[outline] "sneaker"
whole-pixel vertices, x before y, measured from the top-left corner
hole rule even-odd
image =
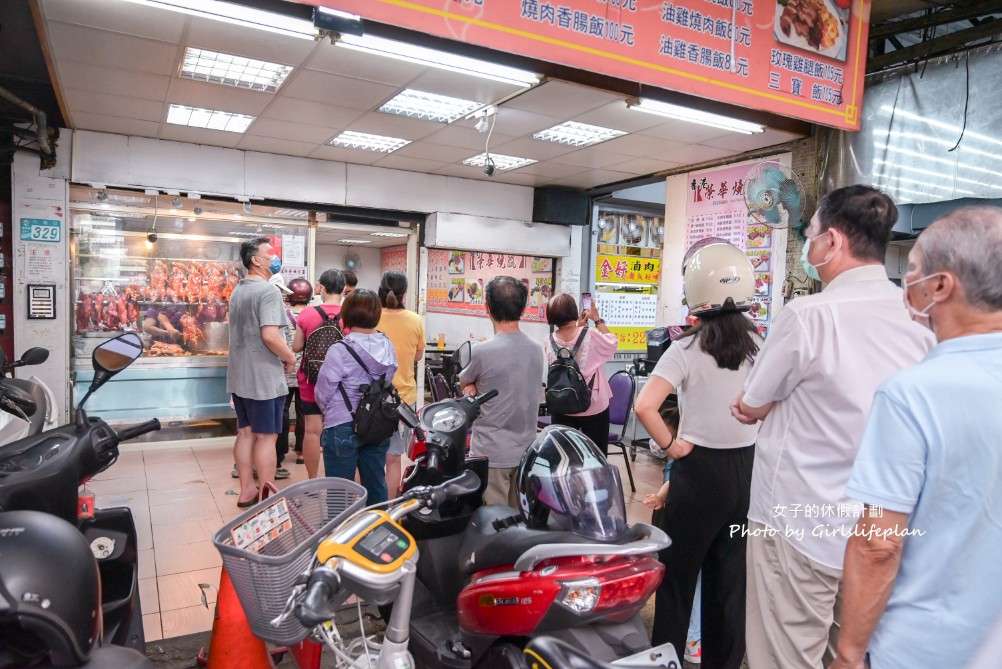
[[[275,476],[276,480],[289,478],[291,476],[291,472],[286,468],[280,467],[276,469]]]
[[[300,456],[296,458],[296,464],[305,464],[305,461],[303,457]]]
[[[694,640],[696,641],[686,643],[684,655],[684,661],[693,664],[701,664],[701,640]]]
[[[231,472],[231,477],[237,479],[239,478],[239,476],[236,464],[235,463]],[[254,479],[259,478],[255,467],[253,471],[253,475]],[[285,478],[284,476],[279,478]]]

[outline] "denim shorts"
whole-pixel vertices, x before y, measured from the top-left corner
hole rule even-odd
[[[232,398],[237,417],[237,425],[240,429],[250,426],[253,434],[278,434],[282,431],[286,396],[282,396],[267,400],[258,400],[243,398],[233,394]]]

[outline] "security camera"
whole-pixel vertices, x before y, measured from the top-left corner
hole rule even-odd
[[[494,164],[489,163],[484,166],[484,173],[490,177],[494,175],[496,168]]]
[[[152,244],[157,242],[158,238],[158,234],[154,231],[150,231],[147,235],[146,237],[148,242]]]

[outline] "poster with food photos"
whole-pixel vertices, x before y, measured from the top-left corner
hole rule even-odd
[[[494,252],[474,252],[443,249],[428,249],[428,277],[427,312],[481,317],[487,318],[485,307],[485,289],[490,280],[499,275],[512,276],[524,284],[528,293],[527,306],[521,320],[529,322],[545,322],[545,306],[553,292],[553,259]]]
[[[706,237],[717,237],[725,239],[745,252],[753,268],[755,283],[754,292],[755,300],[749,313],[763,334],[768,333],[768,326],[775,313],[774,307],[782,304],[782,286],[785,276],[787,231],[758,223],[749,216],[745,199],[748,174],[754,166],[754,162],[688,174],[685,243],[687,249]]]
[[[253,552],[259,553],[270,543],[276,539],[282,534],[292,531],[292,524],[287,499],[283,497],[231,529],[231,538],[235,547]]]

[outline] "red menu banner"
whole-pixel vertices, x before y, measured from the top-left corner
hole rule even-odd
[[[371,20],[603,74],[844,129],[859,130],[871,0],[297,0],[304,3],[349,12]]]
[[[385,248],[380,250],[380,254],[381,274],[391,270],[406,273],[407,269],[407,247],[395,247],[393,248]]]

